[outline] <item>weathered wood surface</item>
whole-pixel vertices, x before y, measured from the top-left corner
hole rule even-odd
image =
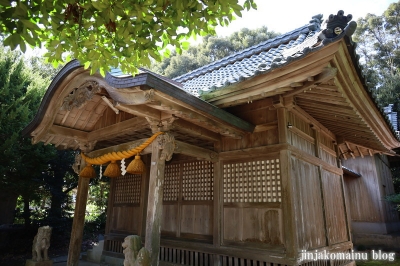
[[[150,252],[151,256],[151,265],[157,266],[159,262],[160,235],[161,231],[162,217],[162,202],[163,196],[164,178],[164,174],[165,162],[166,158],[163,156],[158,141],[159,138],[151,144],[152,149],[151,160],[151,165],[149,177],[149,190],[147,208],[146,230],[145,241],[145,248]]]
[[[198,161],[193,159],[184,161],[174,160],[166,166],[165,171],[163,205],[163,212],[162,235],[189,238],[201,238],[211,239],[213,234],[214,214],[213,198],[214,174],[213,167],[214,163],[206,161]]]
[[[372,157],[368,156],[363,158],[359,157],[355,159],[342,160],[343,165],[356,172],[362,175],[358,178],[345,176],[344,180],[349,204],[352,221],[363,222],[375,222],[398,221],[398,217],[391,211],[390,206],[386,206],[386,202],[381,199],[385,196],[393,193],[393,185],[391,179],[391,174],[386,164],[387,160],[384,156],[376,155]]]
[[[86,214],[86,205],[88,193],[90,178],[79,178],[78,183],[78,192],[76,198],[75,208],[70,241],[68,253],[67,266],[78,266],[81,249],[83,234],[84,223]]]
[[[296,189],[294,197],[295,206],[294,209],[295,212],[294,217],[296,224],[298,243],[299,250],[307,250],[322,247],[327,245],[326,241],[323,202],[318,167],[295,157],[291,157],[291,171],[292,179],[295,184]]]
[[[321,171],[322,177],[322,186],[324,194],[324,201],[326,221],[328,239],[330,244],[335,244],[349,240],[347,220],[345,206],[345,202],[342,183],[341,182],[341,176],[323,170]]]
[[[277,111],[273,108],[269,109],[272,105],[271,99],[265,99],[248,104],[243,106],[230,108],[229,111],[237,116],[250,122],[256,126],[254,133],[245,135],[240,139],[235,139],[224,137],[222,139],[222,151],[228,151],[237,150],[269,145],[278,144],[278,132],[277,125],[278,121],[277,116]]]
[[[247,161],[237,161],[225,162],[223,166],[223,199],[224,203],[223,214],[223,236],[224,242],[235,243],[257,243],[278,246],[282,244],[282,216],[280,208],[281,196],[281,177],[279,159],[276,158],[272,159],[263,159]]]

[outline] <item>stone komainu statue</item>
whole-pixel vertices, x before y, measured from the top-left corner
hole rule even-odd
[[[48,226],[38,227],[38,232],[34,238],[33,242],[32,251],[32,260],[37,261],[49,260],[48,254],[48,250],[50,246],[50,241],[52,230],[52,228]],[[43,256],[42,258],[42,254],[43,252]]]
[[[134,235],[130,235],[126,237],[125,238],[123,244],[122,242],[122,247],[124,248],[123,252],[125,256],[124,265],[125,266],[150,266],[150,255],[146,248],[142,248],[140,236]]]

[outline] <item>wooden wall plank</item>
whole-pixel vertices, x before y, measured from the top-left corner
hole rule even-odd
[[[345,201],[343,192],[343,188],[341,182],[341,176],[322,170],[322,185],[324,192],[324,204],[325,208],[326,224],[328,232],[327,232],[330,244],[334,244],[347,241],[349,240],[346,212],[345,207]]]
[[[307,250],[322,247],[326,245],[325,229],[325,225],[323,213],[323,205],[320,190],[321,189],[319,176],[318,167],[293,156],[291,158],[291,174],[293,179],[296,183],[295,206],[296,214],[295,212],[296,225],[298,236],[298,245],[300,250]]]
[[[354,178],[345,176],[344,180],[347,194],[349,199],[349,204],[352,221],[375,222],[382,222],[381,196],[377,188],[379,184],[377,176],[375,161],[374,157],[367,156],[369,157],[344,160],[342,162],[343,165],[351,170],[361,174],[361,178]]]

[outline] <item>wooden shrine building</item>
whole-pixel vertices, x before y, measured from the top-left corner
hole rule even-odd
[[[352,265],[352,260],[318,261],[301,261],[302,251],[351,252],[353,246],[351,233],[357,231],[384,234],[400,229],[399,217],[382,198],[394,191],[386,156],[395,155],[392,149],[400,146],[396,134],[365,83],[351,37],[357,24],[341,11],[329,17],[325,28],[321,28],[322,16],[316,16],[305,26],[232,55],[172,80],[144,70],[136,76],[124,75],[117,70],[110,71],[104,78],[99,75],[90,75],[78,61],[69,62],[51,83],[36,117],[24,131],[32,137],[33,143],[42,142],[64,149],[80,150],[95,161],[106,153],[116,154],[136,147],[158,132],[164,132],[140,153],[147,169],[143,174],[126,174],[112,179],[109,200],[103,257],[123,258],[121,243],[127,235],[139,235],[151,255],[152,265],[283,265]],[[77,266],[81,243],[89,179],[80,177],[68,263]]]

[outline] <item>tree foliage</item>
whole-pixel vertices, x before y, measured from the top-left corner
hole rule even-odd
[[[264,26],[260,28],[252,30],[244,28],[234,33],[227,37],[220,37],[209,35],[205,36],[200,44],[196,46],[191,46],[181,54],[179,54],[174,51],[172,52],[170,57],[165,59],[159,63],[155,62],[150,69],[155,72],[171,78],[179,76],[205,65],[218,60],[264,41],[280,35],[272,31],[268,31],[268,27]]]
[[[393,111],[400,111],[400,0],[399,2],[390,4],[386,11],[381,15],[367,14],[365,17],[358,20],[358,27],[355,33],[355,40],[358,45],[357,51],[361,54],[362,62],[364,66],[364,73],[370,86],[376,89],[377,102],[382,106],[386,106],[389,104],[394,104]],[[394,163],[391,169],[394,187],[396,193],[400,193],[400,168]],[[400,212],[400,194],[394,194],[386,197],[387,200],[397,205],[397,208]]]
[[[397,111],[400,111],[398,101],[400,94],[400,0],[399,2],[390,4],[387,10],[381,15],[367,14],[366,17],[358,20],[358,27],[355,34],[355,40],[358,45],[358,51],[361,55],[365,66],[364,70],[369,83],[373,87],[377,88],[377,93],[378,101],[381,105],[385,106],[393,102]]]
[[[77,59],[87,67],[91,67],[92,73],[98,70],[104,75],[104,71],[109,67],[119,67],[126,73],[136,72],[136,66],[146,66],[150,64],[150,58],[160,61],[167,45],[173,45],[179,50],[188,46],[185,38],[189,36],[213,34],[216,25],[227,25],[245,9],[256,8],[255,0],[245,0],[243,5],[239,5],[239,0],[226,0],[222,1],[208,0],[190,0],[182,1],[160,0],[139,0],[135,1],[99,0],[95,1],[87,0],[65,0],[61,1],[49,0],[24,0],[16,1],[0,0],[0,30],[5,36],[4,45],[9,46],[14,50],[18,45],[22,51],[26,51],[26,46],[39,47],[43,42],[48,52],[45,56],[52,62],[56,64],[63,61],[63,53],[70,52],[69,56]]]
[[[41,171],[45,169],[45,158],[51,150],[43,145],[32,146],[29,139],[21,137],[20,132],[32,118],[35,113],[44,91],[43,86],[45,82],[26,69],[25,63],[19,53],[15,52],[12,53],[0,46],[0,149],[1,153],[0,160],[0,194],[4,193],[15,197],[22,194],[33,196],[35,193],[33,188],[37,187],[37,179]],[[10,219],[10,215],[8,215],[6,221]],[[6,211],[9,214],[10,210]]]
[[[3,195],[0,208],[6,213],[0,219],[0,223],[13,223],[13,216],[17,197],[20,197],[23,204],[21,214],[26,224],[30,224],[32,202],[36,202],[38,206],[42,206],[41,202],[47,197],[51,200],[50,214],[62,215],[60,211],[65,197],[65,190],[68,184],[75,181],[68,182],[66,174],[72,172],[71,165],[74,161],[72,152],[58,151],[53,146],[40,143],[32,146],[30,139],[21,135],[21,131],[32,119],[36,113],[43,95],[54,73],[50,66],[44,64],[40,59],[33,57],[28,60],[23,58],[19,52],[12,52],[0,45],[0,149],[1,153],[0,160],[0,194]]]

